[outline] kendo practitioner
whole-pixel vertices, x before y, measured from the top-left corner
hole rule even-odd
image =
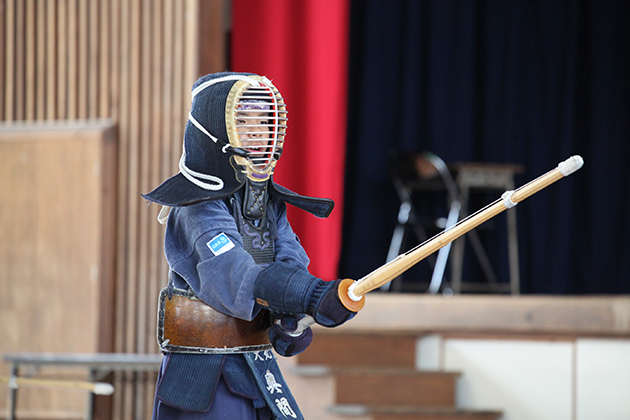
[[[168,285],[160,295],[158,341],[164,355],[157,383],[153,414],[153,420],[190,419],[299,419],[303,417],[279,370],[272,348],[281,356],[292,356],[305,350],[312,340],[310,325],[314,322],[327,327],[338,326],[354,316],[339,300],[337,284],[341,281],[324,281],[308,273],[309,259],[286,217],[286,202],[321,218],[329,216],[334,204],[331,200],[299,195],[273,182],[273,173],[284,146],[287,116],[285,101],[269,79],[250,73],[225,72],[203,76],[193,84],[191,109],[185,129],[179,172],[143,197],[171,209],[166,222],[165,253],[170,272]],[[170,305],[176,305],[176,298],[204,306],[204,323],[182,331],[182,337],[176,337],[177,330],[168,319]],[[185,317],[186,309],[182,306],[177,313]],[[207,336],[197,339],[199,330]]]

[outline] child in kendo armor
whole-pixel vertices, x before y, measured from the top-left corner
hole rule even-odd
[[[337,281],[324,281],[308,273],[309,259],[287,220],[286,202],[320,217],[328,217],[334,204],[331,200],[301,196],[273,182],[273,173],[285,141],[287,114],[284,100],[269,79],[254,74],[225,72],[203,76],[193,85],[191,110],[185,130],[180,172],[143,197],[171,209],[165,233],[165,253],[170,271],[168,287],[161,294],[159,341],[164,356],[157,384],[153,420],[188,419],[299,419],[303,417],[280,372],[272,349],[282,356],[292,356],[305,350],[313,339],[310,325],[314,322],[327,327],[336,327],[356,315],[339,301]],[[175,325],[168,318],[169,308],[182,300],[203,305],[204,322],[192,326],[195,333]]]

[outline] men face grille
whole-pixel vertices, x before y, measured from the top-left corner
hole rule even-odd
[[[286,131],[287,112],[282,98],[277,90],[261,83],[261,87],[251,86],[243,92],[238,102],[235,117],[240,146],[249,153],[248,159],[253,171],[265,174],[275,163],[281,154]]]

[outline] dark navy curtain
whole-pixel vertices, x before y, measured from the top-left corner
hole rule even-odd
[[[547,294],[614,294],[630,292],[630,176],[630,1],[568,1],[354,0],[351,9],[351,29],[349,91],[349,113],[343,248],[339,270],[341,277],[359,278],[384,263],[400,204],[389,176],[387,156],[392,150],[407,152],[432,151],[448,163],[462,161],[524,164],[526,172],[516,177],[517,187],[554,168],[559,162],[577,153],[585,159],[584,168],[517,205],[521,286],[522,293]],[[495,222],[497,234],[484,242],[501,281],[507,282],[507,252],[499,221]],[[486,204],[500,196],[500,192],[487,198]],[[473,268],[463,276],[468,275],[478,277]],[[466,259],[474,258],[467,250]]]

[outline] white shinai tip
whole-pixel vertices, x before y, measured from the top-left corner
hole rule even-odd
[[[114,390],[114,386],[108,383],[103,383],[99,382],[94,384],[93,393],[99,395],[109,395],[113,394]]]
[[[559,169],[562,175],[567,176],[571,174],[579,169],[583,166],[584,162],[583,158],[579,155],[575,155],[562,162],[558,165],[558,169]]]

